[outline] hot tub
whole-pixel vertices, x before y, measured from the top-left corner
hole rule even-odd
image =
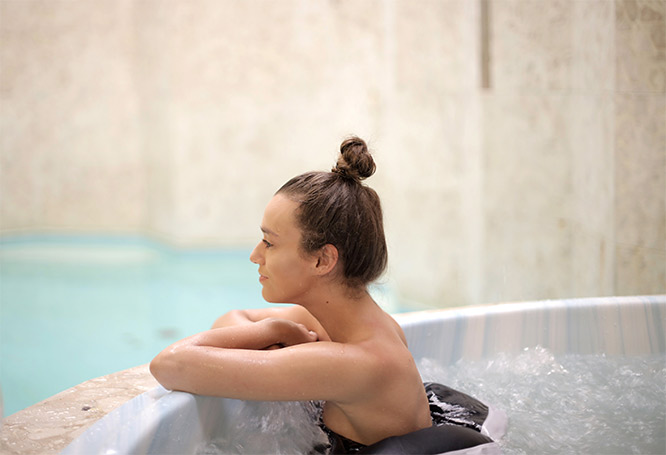
[[[567,388],[570,380],[578,381],[579,385],[569,384],[573,388],[595,391],[598,387],[585,389],[584,384],[590,373],[572,375],[567,364],[585,365],[596,362],[621,362],[620,366],[610,365],[609,370],[619,370],[620,379],[626,377],[635,394],[654,385],[655,390],[646,390],[648,405],[644,407],[642,434],[637,436],[638,452],[647,453],[665,448],[664,431],[666,400],[662,393],[666,384],[666,345],[664,331],[666,320],[666,295],[656,296],[598,298],[502,304],[400,314],[395,316],[404,329],[410,348],[424,376],[435,375],[440,383],[455,379],[459,388],[472,384],[480,385],[472,394],[482,399],[501,400],[512,392],[523,377],[529,392],[530,382],[534,381],[533,388],[546,389],[551,380],[563,382],[562,388],[551,396],[554,401],[572,399],[565,409],[578,406],[581,401],[593,403],[584,396],[571,398]],[[169,392],[159,387],[135,398],[100,420],[64,450],[63,454],[165,454],[226,453],[213,442],[227,437],[224,432],[234,431],[235,420],[247,410],[247,403],[236,400],[197,396],[179,392]],[[549,451],[549,448],[517,447],[536,438],[548,438],[548,432],[562,433],[555,423],[541,422],[536,418],[514,419],[509,408],[509,438],[524,427],[533,426],[520,442],[517,437],[503,447],[505,452]],[[449,369],[476,364],[476,369],[464,370],[469,374],[482,376],[504,362],[505,381],[492,384],[470,377],[461,378]],[[579,414],[589,427],[588,433],[604,431],[593,425],[615,411],[589,409],[582,405]],[[549,446],[553,453],[564,450],[586,451],[589,447],[559,447],[555,437]],[[532,409],[528,402],[524,407],[528,414],[551,416],[562,412]],[[511,408],[513,403],[534,399],[526,396],[513,396],[500,407]],[[627,449],[614,447],[599,447],[598,453]],[[571,420],[572,433],[584,425]],[[256,405],[255,412],[264,412],[267,408]],[[642,366],[625,365],[635,359]],[[619,433],[617,428],[609,428],[611,432]],[[236,444],[238,454],[244,450]],[[619,384],[622,391],[627,384]]]

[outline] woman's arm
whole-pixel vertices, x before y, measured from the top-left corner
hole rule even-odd
[[[242,325],[263,320],[269,318],[287,319],[298,323],[317,333],[319,340],[330,341],[330,338],[324,329],[316,318],[304,308],[298,305],[290,305],[292,306],[276,307],[259,309],[233,310],[225,314],[217,319],[212,326],[213,329],[238,325]]]
[[[316,336],[305,327],[292,321],[267,319],[258,322],[211,330],[179,341],[161,352],[150,364],[151,371],[157,380],[167,389],[185,391],[197,394],[254,400],[338,400],[354,399],[368,391],[367,385],[376,384],[375,371],[379,371],[373,360],[359,347],[330,342],[316,342]],[[269,350],[262,349],[275,344],[287,346],[283,349]]]
[[[233,349],[240,350],[260,350],[290,346],[302,343],[317,341],[317,333],[308,330],[304,325],[289,320],[273,318],[267,318],[260,321],[213,329],[189,337],[172,344],[155,357],[150,365],[151,374],[166,388],[171,389],[178,385],[177,377],[182,373],[182,365],[187,362],[187,357],[201,348]]]

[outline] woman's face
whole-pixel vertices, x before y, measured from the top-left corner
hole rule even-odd
[[[268,204],[265,210],[261,226],[264,235],[262,240],[255,248],[250,256],[250,260],[259,266],[260,281],[263,287],[262,294],[266,301],[274,303],[299,303],[314,283],[314,267],[318,260],[314,257],[309,257],[300,249],[301,237],[301,229],[296,225],[295,212],[299,204],[278,193]]]

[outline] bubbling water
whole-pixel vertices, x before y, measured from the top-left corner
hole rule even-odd
[[[538,346],[516,354],[500,354],[492,358],[475,361],[463,360],[449,367],[428,359],[421,359],[418,364],[423,380],[442,383],[475,397],[507,413],[510,427],[499,443],[505,455],[578,453],[603,454],[666,454],[666,355],[639,357],[608,357],[602,354],[586,355],[565,354],[557,356]],[[224,428],[220,428],[219,436],[198,449],[197,455],[264,453],[278,454],[311,453],[313,447],[327,443],[326,435],[317,426],[318,408],[310,403],[286,402],[244,402],[238,412]]]
[[[327,444],[329,439],[317,424],[320,408],[312,402],[261,402],[245,401],[226,427],[218,429],[217,437],[198,448],[196,455],[247,454],[307,454],[313,452],[313,448]]]
[[[608,357],[602,354],[586,355],[567,354],[555,356],[547,350],[537,347],[515,355],[501,354],[491,359],[476,361],[460,361],[451,367],[444,367],[427,359],[421,360],[419,367],[425,380],[435,380],[474,396],[506,412],[509,419],[509,429],[500,443],[504,454],[551,454],[572,453],[617,454],[666,454],[666,355],[639,357]]]

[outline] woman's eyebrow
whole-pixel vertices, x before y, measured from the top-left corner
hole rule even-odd
[[[263,226],[260,227],[260,228],[263,233],[266,234],[276,237],[279,235],[269,229]]]

